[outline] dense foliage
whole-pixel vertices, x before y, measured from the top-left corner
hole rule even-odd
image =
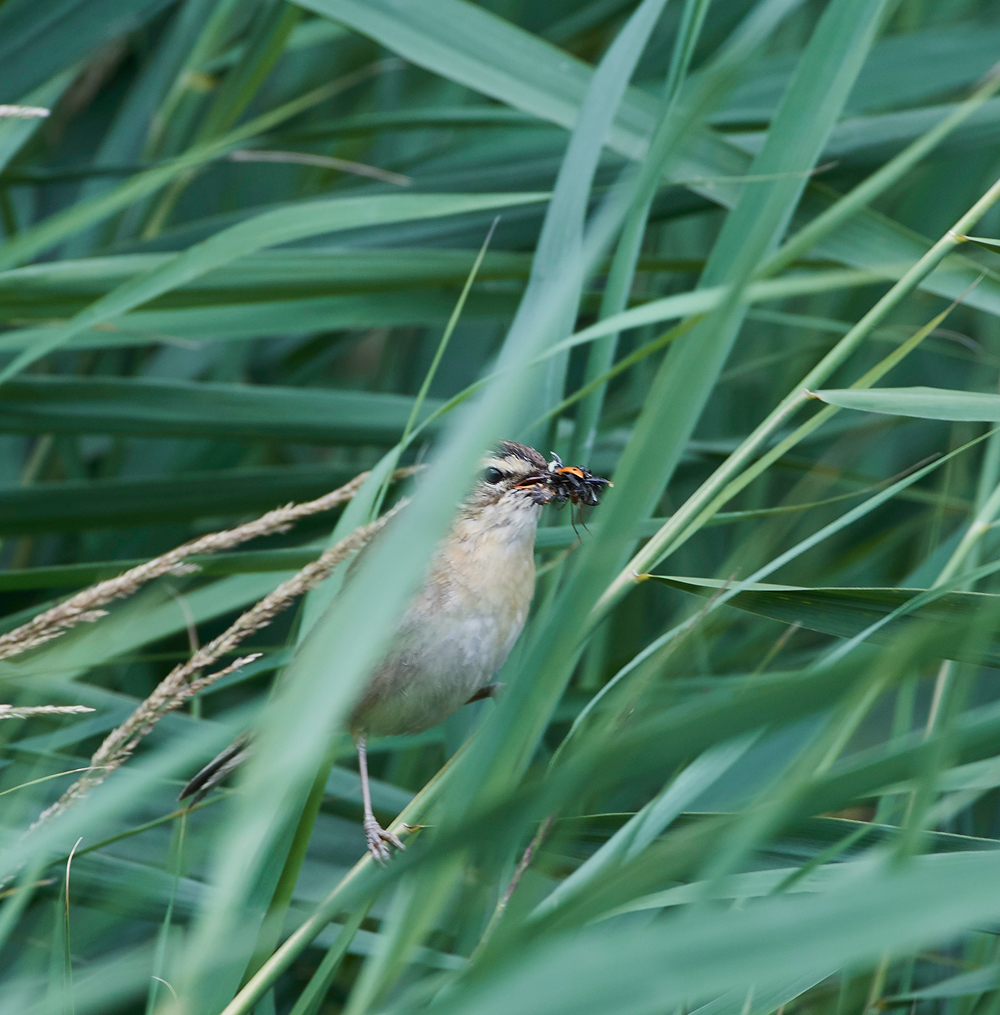
[[[994,1015],[1000,1008],[1000,562],[1000,259],[1000,96],[999,0],[122,0],[8,0],[0,5],[0,101],[52,112],[0,117],[0,701],[35,712],[0,711],[0,1013],[361,1013],[849,1014],[895,1005],[943,1015]],[[430,733],[372,742],[375,811],[421,828],[385,869],[363,857],[359,778],[342,722],[489,444],[518,438],[615,481],[602,505],[578,519],[548,508],[538,540],[539,578],[531,621],[503,673],[501,699],[469,706]],[[16,629],[71,594],[195,538],[324,493],[372,469],[349,505],[175,568],[33,648]],[[169,715],[142,704],[169,673],[322,552],[379,514],[408,488],[415,496],[336,599],[343,568],[209,666],[191,665]],[[258,753],[232,786],[186,812],[175,801],[183,781],[239,730],[258,729]],[[138,708],[150,709],[113,772],[97,749]],[[253,652],[261,655],[186,699],[190,684]],[[390,484],[393,469],[418,462],[419,476]],[[82,776],[85,789],[34,822]]]

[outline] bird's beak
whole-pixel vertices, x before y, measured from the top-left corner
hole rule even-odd
[[[530,491],[532,502],[538,505],[545,505],[551,502],[557,495],[548,487],[549,473],[539,473],[525,477],[513,488]]]
[[[548,473],[537,473],[524,478],[514,486],[514,489],[529,489],[545,483],[548,478]]]

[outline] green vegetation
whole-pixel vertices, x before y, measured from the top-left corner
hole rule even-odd
[[[930,1015],[1000,1014],[1000,253],[1000,0],[103,0],[8,0],[0,4],[0,102],[52,111],[0,117],[0,673],[0,836],[0,1015],[389,1015],[859,1015],[896,1007]],[[429,733],[371,743],[375,811],[409,842],[385,869],[364,856],[358,772],[342,723],[490,441],[519,439],[615,481],[603,504],[581,521],[546,509],[533,616],[503,672],[500,700],[471,705]],[[185,780],[240,730],[259,730],[257,754],[231,786],[186,812],[175,801]],[[406,491],[414,497],[335,600],[345,565],[314,582],[323,551],[378,517]],[[22,626],[74,594],[195,539],[198,546],[67,617]],[[291,514],[298,524],[209,539],[280,506],[320,497],[370,469],[354,498]],[[237,619],[266,596],[267,626]]]

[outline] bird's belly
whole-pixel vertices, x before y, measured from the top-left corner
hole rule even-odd
[[[435,725],[460,708],[487,683],[503,664],[523,626],[524,614],[504,617],[493,614],[468,614],[459,619],[453,615],[441,618],[440,622],[424,622],[418,627],[406,625],[392,651],[375,675],[353,714],[351,723],[353,731],[375,736],[382,736],[421,732]]]
[[[350,719],[353,732],[379,736],[423,732],[460,708],[498,672],[521,632],[530,606],[534,583],[533,541],[535,516],[528,528],[498,525],[479,532],[475,539],[454,537],[436,557],[429,578],[405,614],[396,637]]]

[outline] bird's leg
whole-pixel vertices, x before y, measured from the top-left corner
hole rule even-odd
[[[501,682],[493,682],[484,686],[477,691],[467,700],[466,704],[468,704],[489,698],[495,699],[504,686]]]
[[[383,864],[391,857],[389,845],[404,851],[406,847],[397,836],[381,827],[374,815],[371,802],[367,758],[367,737],[361,736],[356,739],[356,748],[358,756],[364,811],[363,826],[369,851],[376,863]]]

